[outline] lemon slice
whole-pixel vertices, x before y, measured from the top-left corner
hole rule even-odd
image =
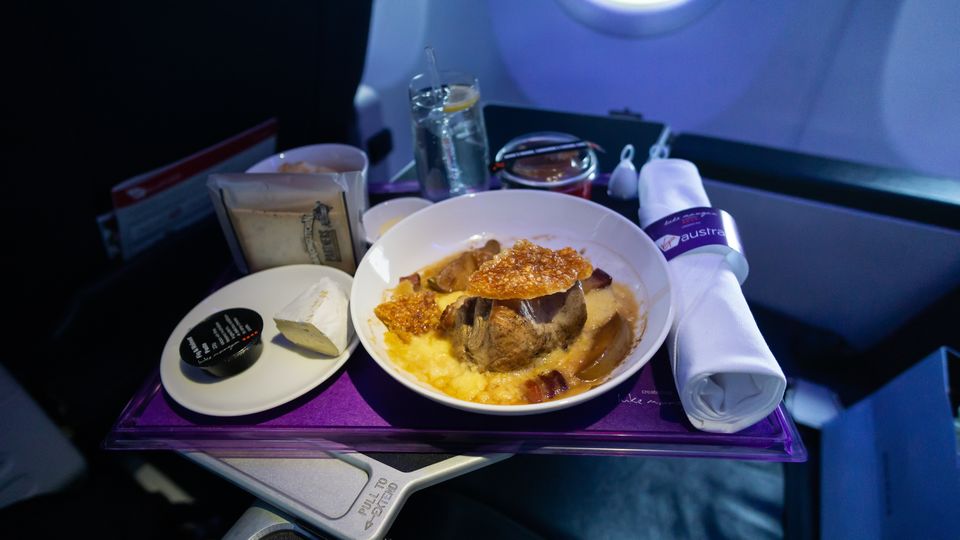
[[[443,109],[444,113],[451,113],[461,111],[470,108],[478,102],[480,96],[478,91],[473,87],[466,85],[451,85]]]

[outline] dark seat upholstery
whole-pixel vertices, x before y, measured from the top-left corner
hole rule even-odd
[[[109,261],[101,244],[95,216],[111,209],[109,190],[115,183],[184,157],[272,117],[279,118],[279,148],[322,142],[356,143],[353,99],[363,71],[372,1],[311,1],[239,3],[215,0],[198,2],[29,2],[10,7],[5,15],[5,74],[4,147],[3,228],[8,247],[4,262],[5,306],[12,318],[10,346],[1,360],[83,452],[91,468],[90,480],[63,494],[0,513],[5,524],[32,523],[39,537],[55,537],[91,526],[108,504],[129,515],[108,537],[176,537],[173,529],[190,520],[203,521],[201,515],[159,509],[156,499],[140,500],[120,464],[130,456],[100,452],[99,444],[129,398],[154,368],[168,333],[230,266],[230,257],[216,221],[208,218],[128,262]],[[205,525],[212,529],[195,537],[220,537],[234,517]],[[226,495],[232,487],[208,478],[206,489],[218,488],[238,513],[245,508]],[[44,520],[39,517],[72,507],[66,520]],[[176,468],[176,455],[149,456]]]

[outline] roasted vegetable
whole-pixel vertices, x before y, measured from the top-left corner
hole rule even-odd
[[[591,382],[598,381],[608,376],[630,350],[631,342],[631,335],[630,328],[626,320],[616,313],[611,319],[598,330],[590,348],[584,356],[576,373],[576,377],[585,382]]]

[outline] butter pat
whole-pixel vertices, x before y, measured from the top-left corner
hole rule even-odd
[[[324,277],[306,290],[273,317],[279,331],[290,341],[305,348],[330,356],[338,356],[346,349],[348,341],[348,299],[345,293],[332,279]]]

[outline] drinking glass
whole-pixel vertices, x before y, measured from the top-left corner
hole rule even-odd
[[[480,104],[480,89],[476,77],[465,73],[449,71],[439,71],[439,81],[432,81],[428,74],[419,74],[410,81],[409,90],[412,119],[414,151],[419,183],[424,197],[436,201],[463,194],[486,190],[489,185],[487,141]]]

